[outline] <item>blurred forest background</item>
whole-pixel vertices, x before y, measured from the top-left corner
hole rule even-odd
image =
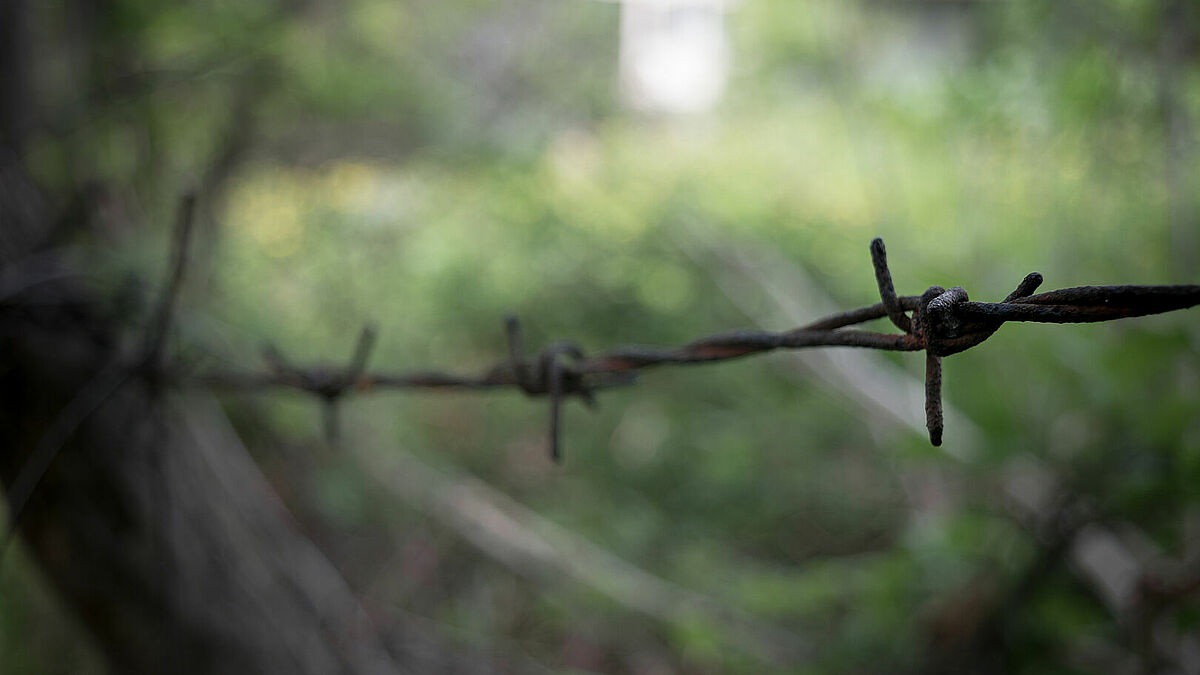
[[[1190,0],[948,1],[753,0],[714,2],[287,0],[268,1],[10,0],[0,12],[5,170],[20,166],[63,219],[58,238],[89,262],[89,284],[121,305],[131,330],[144,324],[162,270],[180,193],[198,191],[198,231],[173,342],[182,363],[261,370],[260,345],[270,342],[295,362],[344,361],[363,323],[380,327],[371,369],[479,372],[505,357],[502,316],[521,316],[531,348],[569,337],[593,352],[621,343],[675,345],[712,332],[754,326],[778,330],[878,300],[866,245],[882,235],[900,294],[961,284],[977,299],[1001,300],[1028,271],[1043,272],[1047,289],[1087,284],[1197,283],[1200,254],[1196,120],[1200,118],[1200,7]],[[367,392],[342,404],[339,439],[326,441],[319,402],[300,393],[224,394],[220,401],[272,485],[378,621],[419,621],[458,645],[560,672],[1200,672],[1200,322],[1193,311],[1088,326],[1009,325],[984,346],[946,360],[947,433],[944,448],[931,448],[922,428],[920,356],[826,350],[643,373],[638,386],[603,392],[597,412],[567,404],[562,466],[546,458],[545,402],[514,393]],[[0,560],[0,671],[13,674],[106,673],[99,650],[17,541]],[[1146,591],[1156,574],[1180,581],[1165,592]]]

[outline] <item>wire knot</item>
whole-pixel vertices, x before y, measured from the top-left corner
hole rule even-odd
[[[324,404],[324,424],[327,441],[334,443],[340,435],[340,424],[338,412],[338,404],[343,395],[354,389],[363,389],[369,386],[364,374],[367,362],[376,340],[377,330],[369,323],[362,328],[349,364],[342,368],[323,366],[308,368],[299,368],[290,363],[274,346],[269,344],[264,347],[262,355],[268,366],[276,375],[300,389],[307,391],[320,398]]]
[[[938,286],[932,286],[923,293],[914,316],[914,333],[924,343],[927,353],[941,357],[961,352],[981,343],[993,334],[1000,326],[1000,322],[964,319],[959,313],[960,308],[969,301],[968,293],[960,285],[947,289]]]
[[[578,362],[584,358],[584,353],[576,343],[569,341],[556,342],[543,349],[531,362],[525,358],[519,322],[513,317],[509,317],[506,321],[509,346],[510,367],[516,384],[528,396],[549,395],[578,395],[591,405],[594,401],[593,388],[580,373],[575,372],[564,359]]]
[[[562,402],[566,396],[577,395],[590,407],[596,406],[592,385],[585,381],[584,375],[574,370],[563,359],[568,358],[576,362],[584,360],[584,353],[577,344],[569,341],[559,341],[543,349],[532,363],[525,358],[522,334],[516,317],[507,317],[506,330],[508,340],[510,364],[514,380],[524,393],[529,396],[547,395],[550,400],[550,427],[549,434],[551,458],[556,462],[561,462],[560,435]]]
[[[931,286],[918,298],[901,298],[896,294],[887,261],[886,249],[881,238],[871,241],[870,250],[881,301],[882,314],[888,316],[895,326],[912,338],[915,347],[926,351],[926,423],[931,443],[935,446],[942,444],[943,414],[941,398],[942,376],[941,358],[964,351],[981,343],[995,333],[1004,322],[1003,316],[980,316],[978,311],[970,312],[971,307],[980,303],[971,303],[965,289],[959,286],[946,289],[940,286]],[[1009,307],[1011,303],[1029,297],[1042,282],[1042,276],[1036,272],[1028,274],[1011,294],[1001,303],[996,303],[995,307]],[[905,313],[906,309],[912,311],[911,319]]]

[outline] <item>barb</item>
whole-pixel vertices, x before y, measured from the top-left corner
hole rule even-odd
[[[323,424],[327,441],[334,444],[340,436],[339,404],[342,397],[351,390],[368,391],[379,384],[375,379],[364,375],[366,365],[377,338],[377,329],[369,322],[362,329],[348,365],[341,369],[326,367],[301,368],[293,365],[274,344],[266,344],[262,350],[262,358],[270,369],[270,373],[255,375],[220,374],[198,375],[195,380],[216,387],[249,390],[276,386],[292,388],[308,392],[320,398],[323,406]]]
[[[942,298],[952,299],[960,296],[957,292],[948,295],[947,291],[939,286],[930,286],[919,299],[918,308],[914,313],[915,320],[914,331],[926,346],[926,365],[925,402],[926,424],[931,444],[936,447],[941,445],[944,428],[944,417],[941,397],[942,385],[941,356],[928,348],[930,336],[935,325],[941,325],[942,315],[949,311],[953,304]],[[956,287],[957,291],[963,290]]]
[[[889,318],[895,326],[905,333],[911,333],[913,329],[910,319],[904,313],[894,288],[893,283],[887,263],[886,249],[881,238],[876,238],[871,242],[870,249],[878,287],[884,308]]]
[[[374,329],[365,329],[350,365],[346,369],[298,368],[286,362],[274,349],[265,354],[271,369],[266,373],[208,373],[179,379],[218,388],[251,391],[285,386],[318,396],[331,406],[347,393],[392,389],[456,389],[485,390],[515,388],[530,396],[548,396],[550,405],[549,448],[552,459],[559,460],[562,404],[573,395],[592,406],[596,390],[632,384],[638,372],[655,366],[715,363],[776,350],[827,347],[853,347],[893,351],[924,351],[926,355],[926,420],[932,445],[942,443],[942,359],[987,341],[1005,322],[1074,323],[1106,321],[1166,312],[1200,305],[1200,285],[1156,286],[1085,286],[1033,294],[1043,281],[1040,273],[1029,273],[1001,303],[972,302],[964,288],[932,286],[919,296],[897,296],[881,238],[871,242],[870,251],[881,302],[826,317],[784,332],[745,330],[713,334],[673,348],[625,344],[588,357],[576,343],[562,341],[551,344],[531,359],[527,357],[520,325],[515,317],[505,318],[508,358],[476,377],[433,371],[421,371],[397,374],[365,372],[366,359],[374,340]],[[858,324],[887,317],[902,333],[880,333],[853,328]]]

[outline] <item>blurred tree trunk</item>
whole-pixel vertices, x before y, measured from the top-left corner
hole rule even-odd
[[[110,366],[113,341],[108,328],[73,297],[58,305],[9,306],[0,312],[0,440],[0,476],[10,497],[14,479],[31,456],[64,438],[59,454],[23,513],[20,534],[47,577],[95,635],[117,673],[337,673],[480,672],[488,669],[410,632],[391,642],[383,640],[337,571],[301,533],[252,463],[217,406],[205,401],[161,397],[139,379]]]
[[[32,52],[28,27],[28,7],[25,0],[7,0],[0,4],[0,146],[6,147],[16,155],[21,153],[32,124],[32,111],[29,102],[30,94],[29,90]]]
[[[20,518],[18,534],[50,583],[96,637],[115,673],[313,673],[488,672],[495,669],[411,627],[381,635],[335,568],[303,534],[266,483],[218,407],[205,399],[184,400],[149,383],[116,360],[122,344],[121,328],[104,303],[63,274],[81,271],[59,268],[47,248],[59,224],[85,220],[89,216],[71,208],[69,195],[44,195],[23,169],[23,149],[37,121],[33,77],[35,52],[30,13],[34,6],[25,0],[0,1],[0,449],[0,485]],[[96,14],[87,11],[75,17],[81,42],[89,42]],[[91,75],[91,45],[81,44],[83,65]],[[45,460],[51,463],[43,476],[36,467]],[[221,156],[222,172],[235,158]]]
[[[301,532],[257,469],[218,406],[205,397],[181,398],[128,368],[130,357],[110,309],[54,264],[52,252],[39,251],[43,237],[8,238],[0,254],[0,480],[28,550],[49,581],[90,630],[116,673],[467,673],[494,672],[495,668],[410,627],[381,635],[335,568]],[[34,185],[11,158],[0,154],[0,225],[19,223],[44,233],[53,219]]]

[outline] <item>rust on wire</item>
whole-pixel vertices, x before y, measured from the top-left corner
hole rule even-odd
[[[340,370],[295,368],[271,348],[264,353],[270,370],[265,373],[210,373],[181,378],[191,382],[239,390],[287,387],[309,392],[332,406],[346,393],[379,389],[517,389],[529,396],[547,396],[550,404],[549,443],[551,458],[561,459],[560,433],[563,402],[572,395],[591,405],[596,390],[633,383],[638,371],[657,366],[714,363],[776,350],[822,347],[854,347],[892,351],[926,352],[926,420],[931,444],[942,443],[943,419],[941,399],[942,359],[983,343],[1005,322],[1073,323],[1098,322],[1179,310],[1200,304],[1200,285],[1154,286],[1085,286],[1033,294],[1043,281],[1039,273],[1028,274],[1001,303],[971,301],[964,288],[932,286],[919,296],[899,296],[895,291],[884,245],[878,238],[871,242],[870,251],[881,302],[826,317],[784,332],[741,330],[710,335],[675,348],[623,345],[589,357],[573,342],[555,342],[531,359],[526,356],[520,325],[514,316],[505,320],[509,357],[481,375],[473,377],[435,371],[421,371],[397,374],[366,372],[365,364],[376,335],[371,327],[364,330],[349,367]],[[880,333],[853,328],[860,323],[887,317],[901,333]]]

